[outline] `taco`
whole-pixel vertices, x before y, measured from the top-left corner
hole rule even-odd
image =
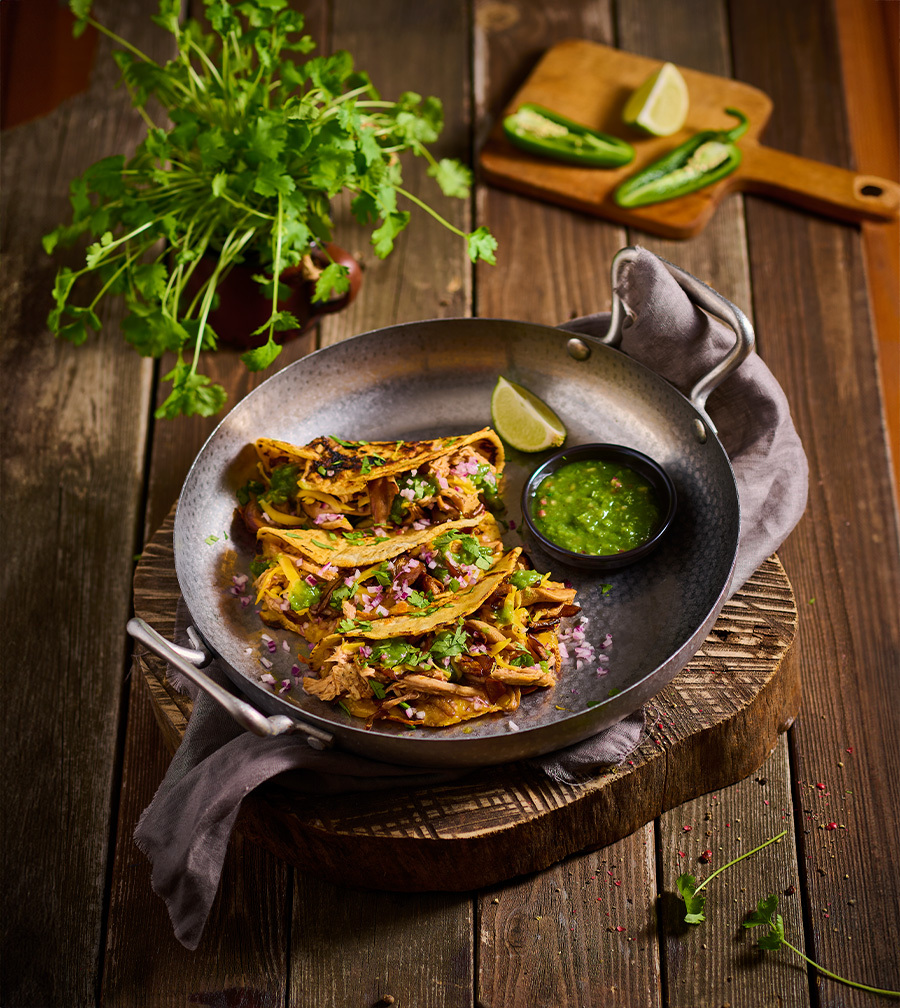
[[[355,620],[376,621],[421,618],[427,613],[439,610],[462,591],[478,583],[504,553],[497,523],[489,514],[478,518],[460,519],[437,528],[407,529],[394,536],[362,537],[319,530],[260,529],[257,536],[260,552],[254,564],[256,599],[263,622],[298,632],[311,644],[334,631],[340,624]]]
[[[251,479],[237,494],[244,523],[254,532],[263,527],[334,530],[348,532],[382,529],[391,534],[395,529],[418,528],[474,517],[499,504],[499,487],[504,461],[503,443],[492,429],[486,428],[468,435],[417,441],[346,441],[333,437],[319,437],[303,447],[264,437],[256,441],[258,478]]]
[[[352,715],[367,720],[389,719],[416,726],[443,727],[493,712],[512,712],[518,707],[522,693],[555,685],[560,666],[559,621],[580,611],[574,604],[575,591],[525,566],[520,550],[515,548],[504,555],[482,577],[450,596],[438,597],[423,610],[371,620],[357,618],[344,621],[316,643],[308,660],[316,675],[303,678],[304,690],[325,700],[338,702]]]

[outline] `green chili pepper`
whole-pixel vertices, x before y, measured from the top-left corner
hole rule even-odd
[[[634,148],[623,140],[591,129],[539,105],[527,103],[520,106],[517,111],[504,119],[503,128],[507,139],[515,145],[534,154],[578,165],[598,167],[613,167],[626,165],[634,158]]]
[[[733,172],[741,162],[741,151],[734,143],[748,129],[748,119],[742,112],[729,107],[725,112],[741,120],[729,130],[699,132],[675,149],[619,185],[612,196],[619,206],[627,208],[644,206],[679,197],[715,183]]]

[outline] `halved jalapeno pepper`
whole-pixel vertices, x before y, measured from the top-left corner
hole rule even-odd
[[[698,190],[716,182],[733,172],[740,164],[742,155],[735,142],[748,129],[748,119],[742,112],[728,107],[725,112],[741,120],[729,130],[699,132],[666,155],[620,184],[613,194],[614,201],[620,206],[627,208],[644,206],[672,199]]]
[[[504,119],[503,128],[507,139],[515,145],[533,154],[582,166],[603,167],[618,167],[629,163],[634,158],[634,148],[624,140],[590,129],[538,104],[526,103]]]

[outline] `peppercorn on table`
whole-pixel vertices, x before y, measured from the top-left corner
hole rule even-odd
[[[236,402],[278,368],[351,335],[408,320],[471,315],[553,324],[610,307],[608,265],[620,247],[641,244],[697,276],[753,317],[758,351],[784,388],[812,470],[807,514],[758,577],[782,602],[744,622],[737,608],[706,683],[696,671],[690,688],[715,711],[722,689],[744,689],[740,671],[712,674],[747,658],[747,682],[761,682],[792,635],[792,678],[740,698],[774,716],[797,705],[787,683],[803,684],[799,714],[782,735],[731,738],[713,791],[691,790],[711,769],[689,759],[709,751],[705,737],[686,747],[677,707],[662,706],[635,761],[652,769],[647,791],[696,795],[610,841],[618,818],[639,817],[625,780],[613,790],[597,837],[552,837],[564,855],[541,868],[461,892],[448,878],[477,876],[477,845],[464,838],[435,863],[432,891],[417,860],[412,891],[381,885],[437,831],[433,823],[462,795],[415,799],[417,837],[383,871],[371,853],[382,841],[376,824],[366,818],[357,860],[345,826],[327,822],[328,798],[301,825],[323,851],[329,832],[339,836],[352,885],[339,879],[339,858],[304,851],[279,825],[294,813],[282,804],[260,830],[266,802],[256,794],[230,844],[212,913],[195,952],[178,943],[133,833],[167,768],[190,705],[163,685],[169,718],[160,729],[161,693],[152,694],[124,627],[136,604],[164,607],[165,584],[133,586],[135,557],[153,558],[188,468],[219,418],[153,419],[173,358],[153,365],[120,339],[121,314],[106,308],[100,335],[78,346],[54,340],[47,329],[55,268],[39,240],[66,217],[69,180],[99,158],[132,150],[145,129],[117,80],[109,43],[89,32],[76,41],[55,2],[4,3],[3,253],[6,553],[7,765],[4,781],[4,894],[3,1003],[20,1008],[93,1005],[346,1006],[585,1008],[607,1002],[631,1006],[869,1005],[879,996],[808,967],[799,952],[835,975],[875,989],[900,990],[900,935],[898,685],[900,566],[896,488],[897,367],[896,223],[848,224],[758,196],[731,195],[694,238],[672,241],[475,180],[473,200],[437,200],[434,208],[460,232],[486,225],[498,240],[497,265],[472,264],[460,237],[423,215],[396,239],[395,254],[381,261],[343,196],[333,203],[336,240],[361,260],[365,276],[353,304],[289,343],[270,369],[250,375],[234,351],[203,352],[202,369]],[[773,100],[763,141],[787,153],[896,180],[896,96],[892,82],[897,5],[872,1],[729,3],[577,2],[555,8],[530,0],[427,3],[291,0],[324,54],[345,48],[387,98],[411,90],[443,99],[444,128],[433,154],[473,164],[519,87],[551,45],[576,38],[747,83]],[[97,17],[159,59],[170,37],[151,23],[155,0],[95,0]],[[418,158],[405,166],[405,187],[415,194],[429,183],[429,163]],[[509,814],[510,801],[498,788],[477,815]],[[519,772],[514,795],[524,807],[537,778]],[[550,786],[533,796],[542,807],[558,796]],[[780,913],[787,947],[768,924]],[[399,817],[405,811],[402,790],[390,799]],[[401,818],[383,828],[401,835]]]

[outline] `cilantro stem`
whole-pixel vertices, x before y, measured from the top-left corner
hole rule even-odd
[[[746,852],[738,857],[721,866],[709,875],[709,876],[696,886],[694,893],[698,892],[702,889],[714,878],[725,870],[769,845],[778,841],[787,834],[787,829],[776,835],[755,848]]]
[[[782,935],[781,940],[782,944],[798,955],[802,959],[822,974],[846,985],[874,993],[892,997],[900,997],[900,991],[877,988],[847,979],[825,968],[818,964],[789,942]]]
[[[417,206],[429,214],[450,231],[461,237],[467,237],[467,234],[448,221],[432,208],[410,192],[397,185],[396,189],[397,193],[407,198]]]

